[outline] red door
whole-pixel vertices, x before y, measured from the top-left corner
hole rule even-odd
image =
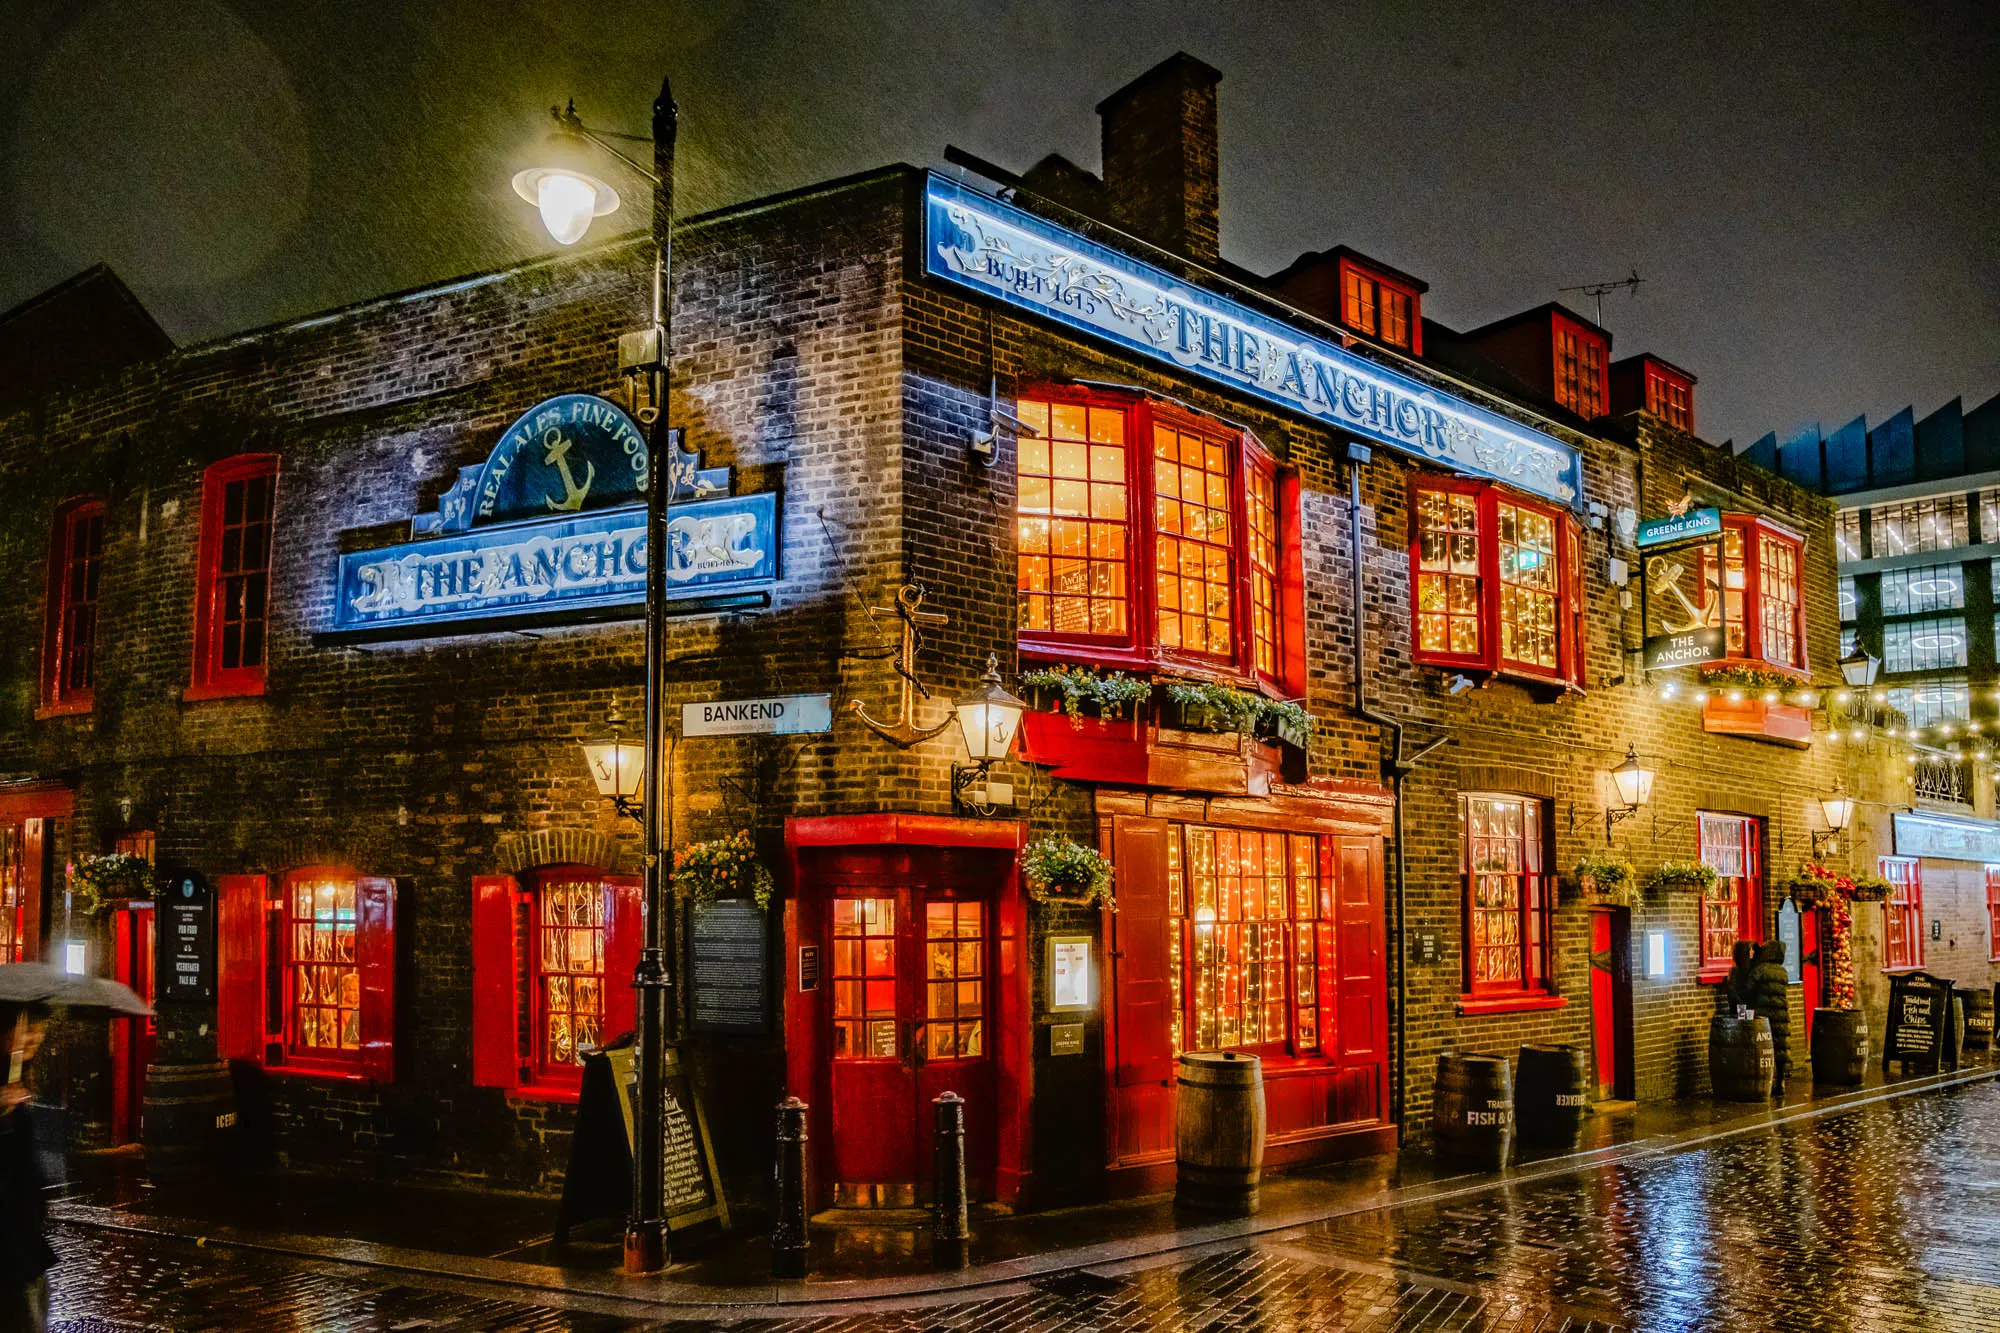
[[[933,1153],[933,1099],[950,1090],[965,1099],[967,1186],[976,1198],[992,1193],[996,1115],[991,1039],[993,954],[990,905],[981,897],[948,889],[898,888],[832,897],[830,931],[832,1156],[836,1203],[845,1206],[906,1206],[928,1195]]]
[[[1343,837],[1333,840],[1338,869],[1335,905],[1338,928],[1338,1011],[1335,1037],[1342,1069],[1339,1116],[1344,1121],[1386,1118],[1387,1004],[1384,958],[1384,917],[1382,891],[1382,839],[1375,837]]]
[[[150,1017],[143,1019],[115,1020],[109,1024],[112,1062],[112,1137],[114,1143],[137,1142],[141,1134],[141,1116],[147,1068],[151,1062],[157,1031],[157,1019]],[[150,1004],[155,1000],[155,917],[152,903],[135,903],[115,911],[113,923],[112,978],[130,987]]]
[[[1631,1042],[1631,961],[1629,908],[1592,909],[1590,971],[1596,1099],[1601,1100],[1628,1100],[1632,1098]]]
[[[1809,1052],[1815,1008],[1823,1004],[1823,985],[1819,946],[1819,911],[1815,909],[1800,912],[1800,961],[1802,980],[1802,1001],[1806,1048]]]

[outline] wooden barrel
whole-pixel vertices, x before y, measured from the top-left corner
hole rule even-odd
[[[1815,1083],[1834,1085],[1858,1085],[1864,1080],[1869,1059],[1869,1041],[1864,1011],[1818,1008],[1813,1015],[1811,1046],[1811,1064]]]
[[[1709,1057],[1712,1092],[1717,1100],[1748,1102],[1766,1101],[1771,1097],[1775,1080],[1775,1054],[1769,1022],[1761,1016],[1746,1020],[1719,1014],[1712,1017]]]
[[[1249,1216],[1259,1209],[1259,1186],[1266,1134],[1266,1113],[1260,1058],[1233,1052],[1193,1052],[1179,1057],[1176,1113],[1176,1204],[1232,1216]]]
[[[1497,1171],[1507,1164],[1514,1126],[1514,1104],[1510,1065],[1507,1057],[1446,1052],[1439,1055],[1434,1100],[1434,1135],[1438,1157],[1446,1163]]]
[[[1958,993],[1963,1016],[1962,1049],[1967,1052],[1991,1051],[1995,1030],[1994,995],[1983,988],[1959,988]]]
[[[1516,1130],[1524,1143],[1572,1151],[1580,1145],[1590,1106],[1590,1059],[1585,1047],[1566,1045],[1525,1045],[1520,1048],[1514,1091]]]
[[[213,1172],[225,1163],[227,1145],[233,1142],[236,1108],[230,1068],[226,1062],[149,1065],[142,1109],[142,1136],[149,1173],[157,1177]]]

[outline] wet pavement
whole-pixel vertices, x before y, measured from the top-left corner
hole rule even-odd
[[[77,1333],[135,1330],[686,1330],[822,1331],[1243,1329],[1410,1330],[1612,1329],[1661,1330],[2000,1331],[2000,1084],[1986,1081],[1772,1125],[1686,1147],[1487,1182],[1444,1182],[1388,1207],[1367,1207],[1327,1220],[960,1293],[854,1302],[826,1314],[769,1307],[668,1310],[645,1304],[645,1287],[604,1284],[568,1292],[62,1223],[52,1327]]]

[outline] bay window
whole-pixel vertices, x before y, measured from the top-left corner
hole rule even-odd
[[[1701,903],[1700,952],[1700,981],[1720,981],[1733,965],[1732,951],[1738,940],[1762,941],[1763,827],[1759,818],[1702,812],[1697,815],[1699,860],[1717,874],[1714,886],[1704,892]]]
[[[92,705],[95,680],[95,649],[105,508],[102,501],[91,499],[71,503],[59,511],[52,530],[43,661],[43,710],[50,713],[87,712]]]
[[[1728,658],[1752,661],[1783,670],[1801,672],[1807,669],[1802,612],[1802,537],[1769,521],[1748,515],[1725,514],[1720,542],[1700,549],[1700,585],[1711,589],[1720,584],[1722,625]],[[1714,565],[1720,554],[1720,579]]]
[[[640,945],[640,883],[634,876],[610,875],[594,867],[565,864],[537,868],[519,875],[480,876],[473,881],[472,930],[473,990],[473,1080],[475,1085],[504,1088],[519,1095],[568,1100],[580,1093],[583,1056],[633,1028],[635,998],[630,984]]]
[[[1478,1008],[1478,1002],[1542,996],[1550,994],[1553,881],[1549,874],[1548,821],[1543,800],[1506,794],[1465,794],[1460,797],[1460,833],[1466,1008]]]
[[[1245,680],[1280,695],[1303,691],[1303,588],[1299,579],[1296,483],[1246,431],[1142,396],[1062,388],[1024,397],[1016,407],[1025,426],[1017,450],[1017,626],[1025,653],[1142,670],[1162,666]]]
[[[1922,889],[1919,859],[1906,857],[1882,857],[1879,862],[1880,874],[1891,886],[1890,896],[1883,903],[1884,930],[1883,969],[1889,971],[1920,969],[1924,964]]]
[[[265,875],[223,875],[218,879],[218,1048],[224,1058],[248,1060],[269,1068],[337,1078],[387,1080],[393,1079],[395,881],[361,876],[346,868],[315,865],[280,876],[275,887]]]
[[[1420,476],[1412,483],[1411,558],[1415,610],[1414,657],[1421,664],[1499,672],[1574,685],[1583,684],[1584,615],[1580,532],[1571,514],[1531,501],[1492,484],[1445,477]]]

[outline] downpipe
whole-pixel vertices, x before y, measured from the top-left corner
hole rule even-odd
[[[1405,723],[1375,711],[1368,702],[1366,687],[1366,615],[1363,600],[1364,585],[1361,472],[1372,455],[1368,446],[1349,443],[1352,625],[1355,658],[1353,710],[1361,719],[1389,730],[1389,747],[1381,764],[1392,791],[1393,885],[1394,914],[1391,935],[1396,990],[1394,1009],[1395,1082],[1392,1091],[1392,1120],[1398,1127],[1400,1145],[1404,1129],[1407,1075],[1407,1004],[1406,891],[1407,871],[1404,814],[1404,782],[1425,757],[1446,743],[1450,735],[1439,736],[1412,755],[1405,755]]]

